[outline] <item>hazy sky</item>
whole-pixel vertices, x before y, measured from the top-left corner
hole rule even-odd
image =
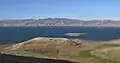
[[[88,19],[101,19],[99,18],[106,19],[120,19],[120,0],[0,0],[0,19],[19,19],[23,18],[21,19],[28,18],[46,18],[50,17],[65,18],[71,18]]]

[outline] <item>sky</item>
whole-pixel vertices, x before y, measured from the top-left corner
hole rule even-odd
[[[120,0],[0,0],[0,19],[32,19],[49,18],[70,18],[75,19],[73,18],[78,19],[120,19]]]

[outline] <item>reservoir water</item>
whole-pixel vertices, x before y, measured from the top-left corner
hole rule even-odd
[[[116,39],[120,39],[120,27],[88,27],[72,26],[43,26],[41,27],[0,27],[0,43],[16,43],[31,39],[37,37],[57,37],[68,38],[72,38],[83,39],[88,40],[103,41]],[[74,37],[67,36],[63,35],[66,33],[85,33],[85,35],[82,35]]]

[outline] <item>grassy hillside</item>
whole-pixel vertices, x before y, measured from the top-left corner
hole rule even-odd
[[[49,58],[56,59],[54,58],[63,59],[75,61],[79,63],[81,62],[84,63],[120,63],[120,58],[119,60],[120,56],[119,52],[120,50],[120,45],[116,43],[115,44],[111,43],[95,42],[91,42],[83,40],[74,40],[63,38],[52,38],[38,37],[40,38],[35,38],[24,42],[12,45],[7,45],[3,47],[2,46],[0,47],[2,51],[11,52],[21,53],[24,54],[31,55],[36,57]]]

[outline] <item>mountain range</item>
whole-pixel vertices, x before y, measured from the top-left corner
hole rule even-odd
[[[4,20],[0,20],[0,24],[1,28],[3,26],[120,26],[120,21],[118,20],[81,20],[75,19],[61,18],[47,18],[45,19],[16,19]]]

